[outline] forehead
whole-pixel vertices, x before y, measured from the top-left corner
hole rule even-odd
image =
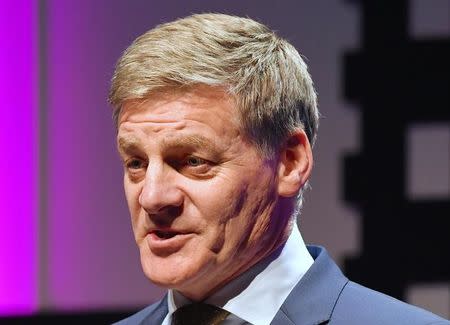
[[[230,95],[223,87],[213,87],[205,85],[198,85],[198,86],[182,88],[166,88],[156,92],[145,99],[132,99],[125,101],[118,117],[118,127],[122,123],[128,120],[132,120],[136,117],[141,117],[144,113],[152,113],[158,115],[169,122],[173,118],[180,117],[181,114],[189,113],[193,114],[197,113],[201,114],[207,111],[213,111],[217,114],[219,118],[227,118],[235,122],[239,122],[239,112],[236,107],[236,102],[234,96]]]
[[[226,93],[223,89],[201,86],[183,91],[177,90],[160,92],[144,100],[137,101],[129,100],[124,104],[118,120],[118,143],[119,147],[137,146],[143,139],[152,140],[157,140],[163,145],[180,145],[203,146],[210,140],[215,140],[219,139],[225,142],[241,134],[237,108],[233,97]]]

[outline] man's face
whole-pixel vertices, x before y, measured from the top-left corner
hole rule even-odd
[[[254,145],[245,139],[237,120],[237,111],[233,99],[220,90],[204,86],[195,88],[189,91],[167,93],[152,97],[144,102],[126,102],[119,120],[118,145],[124,164],[124,184],[126,196],[131,215],[134,234],[140,253],[142,266],[147,277],[157,284],[178,290],[192,299],[201,299],[247,269],[269,253],[280,243],[288,218],[276,216],[274,210],[278,200],[276,164],[261,157]]]

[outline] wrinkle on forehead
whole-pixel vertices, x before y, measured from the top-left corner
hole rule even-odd
[[[136,126],[141,129],[141,132],[146,132],[157,133],[161,131],[178,131],[183,129],[187,127],[187,119],[178,120],[166,119],[158,118],[161,116],[148,114],[145,116],[145,120],[139,119],[134,120],[130,119],[127,121],[122,122],[119,126],[119,133],[131,133],[136,132]]]
[[[127,148],[147,146],[145,142],[154,139],[163,148],[172,147],[208,147],[211,151],[219,149],[223,150],[239,142],[243,135],[237,118],[238,112],[235,106],[233,97],[222,91],[209,87],[199,87],[182,93],[178,91],[171,93],[156,94],[145,100],[127,102],[120,118],[117,142],[120,152]]]
[[[148,97],[144,99],[131,99],[127,100],[123,103],[121,112],[119,116],[119,124],[124,121],[128,120],[129,115],[139,112],[144,107],[152,106],[152,111],[159,114],[166,111],[168,102],[177,103],[177,105],[171,105],[170,110],[171,115],[167,117],[167,122],[170,122],[170,116],[175,118],[184,116],[176,114],[181,111],[176,108],[181,108],[185,106],[192,106],[199,109],[209,110],[212,102],[226,102],[229,104],[224,106],[236,108],[236,102],[234,96],[228,93],[225,87],[216,86],[214,87],[206,85],[195,85],[195,86],[186,88],[186,87],[178,89],[174,88],[163,89],[157,92],[153,93]],[[233,120],[239,124],[239,111],[236,109],[229,112]]]
[[[218,152],[217,143],[206,137],[201,135],[193,134],[195,135],[179,136],[170,136],[162,139],[161,144],[161,149],[162,151],[171,149],[175,150],[178,148],[200,148],[213,154]],[[135,136],[126,134],[122,136],[118,136],[117,145],[118,143],[118,150],[122,153],[127,153],[137,151],[141,145],[141,141],[137,138]]]

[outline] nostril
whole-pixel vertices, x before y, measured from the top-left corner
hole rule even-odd
[[[168,216],[173,217],[171,218],[181,215],[182,210],[182,206],[169,206],[171,207],[167,207],[167,212]]]
[[[144,208],[145,211],[147,216],[151,219],[153,223],[162,227],[165,226],[170,226],[174,219],[175,219],[182,215],[183,209],[183,205],[179,206],[175,206],[171,205],[170,206],[166,206],[158,210],[149,210]]]

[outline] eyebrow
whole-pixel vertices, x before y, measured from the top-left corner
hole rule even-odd
[[[188,135],[190,136],[176,137],[172,137],[163,139],[161,146],[163,151],[189,148],[192,149],[200,148],[206,151],[211,154],[217,153],[217,147],[215,143],[208,138],[201,135]],[[138,151],[141,146],[140,145],[141,142],[136,138],[132,136],[122,136],[118,138],[118,149],[120,153],[130,153]]]
[[[175,138],[169,138],[163,139],[163,141],[162,145],[164,148],[183,147],[200,147],[211,148],[211,149],[215,147],[211,140],[203,136],[199,135],[192,135],[183,137]]]
[[[117,142],[117,148],[120,154],[125,154],[137,151],[139,147],[139,142],[135,137],[129,136],[119,136]]]

